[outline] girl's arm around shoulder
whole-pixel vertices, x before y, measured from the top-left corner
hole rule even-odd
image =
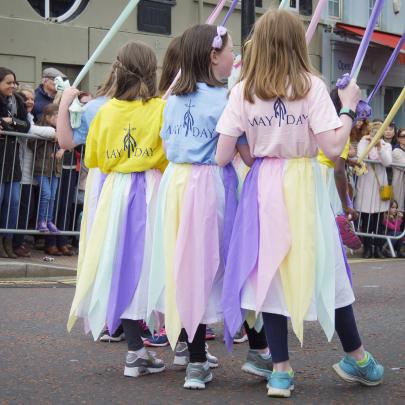
[[[236,148],[237,138],[232,136],[224,135],[220,134],[219,137],[215,158],[218,165],[222,167],[226,166],[230,162],[232,161],[236,153]],[[241,154],[242,160],[244,155]],[[239,145],[242,146],[244,145]]]

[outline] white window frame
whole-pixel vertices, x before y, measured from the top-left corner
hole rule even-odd
[[[376,1],[377,0],[368,0],[368,18],[370,18],[374,5]],[[377,23],[375,28],[381,28],[382,21],[382,17],[383,9],[382,9],[377,21]]]
[[[50,14],[50,4],[52,0],[43,0],[45,4],[44,11],[44,18],[48,20],[52,20],[56,22],[63,22],[68,20],[72,18],[75,14],[79,8],[85,0],[75,0],[74,2],[68,11],[66,11],[63,15],[56,17],[51,17]]]
[[[296,7],[291,7],[290,4],[290,0],[289,0],[286,9],[299,13],[299,0],[296,0]]]
[[[330,11],[329,7],[330,1],[336,2],[335,1],[335,0],[328,0],[328,16],[329,18],[337,20],[342,20],[343,8],[343,0],[338,0],[339,4],[339,14],[338,16],[332,15],[329,12]]]

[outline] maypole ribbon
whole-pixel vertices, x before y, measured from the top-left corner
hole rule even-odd
[[[344,89],[350,83],[351,79],[357,80],[360,70],[366,54],[367,49],[371,40],[372,35],[380,14],[382,10],[384,4],[384,0],[376,0],[364,35],[361,42],[354,61],[351,72],[350,74],[346,73],[336,82],[336,87],[340,89]],[[371,110],[368,105],[366,101],[360,100],[356,108],[356,117],[367,117],[371,115]]]
[[[206,21],[206,24],[213,24],[218,17],[226,3],[226,0],[220,0]],[[181,74],[181,71],[179,70],[169,88],[163,96],[162,98],[165,100],[169,97],[171,93],[173,88],[179,79]],[[222,21],[221,25],[225,25],[236,6],[238,2],[238,0],[233,0],[230,6],[228,11],[225,16],[223,21]]]
[[[385,129],[390,125],[398,111],[401,107],[404,102],[405,98],[405,86],[404,86],[399,96],[390,111],[383,123],[375,135],[370,142],[370,143],[361,154],[357,162],[361,166],[356,166],[355,169],[356,174],[360,176],[368,172],[365,164],[363,162],[368,155],[371,150],[380,140],[383,137]]]
[[[104,50],[129,16],[137,6],[140,0],[130,0],[129,2],[95,50],[76,78],[72,86],[77,87],[92,67],[100,55]],[[79,128],[81,120],[82,106],[77,97],[76,97],[69,108],[71,124],[72,128]],[[62,90],[70,86],[68,81],[64,82],[60,80],[56,80],[57,89]]]
[[[306,40],[307,46],[311,41],[322,14],[328,2],[327,0],[319,0],[318,4],[316,8],[306,32]]]

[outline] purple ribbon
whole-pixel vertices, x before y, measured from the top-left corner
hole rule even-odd
[[[222,298],[222,304],[224,316],[224,336],[227,349],[232,351],[233,338],[243,322],[244,318],[241,308],[241,291],[246,281],[251,273],[257,266],[259,246],[259,220],[258,197],[258,178],[261,164],[263,159],[256,159],[245,180],[234,223],[238,225],[233,228],[225,271]]]
[[[405,42],[405,30],[400,39],[392,53],[374,88],[370,94],[367,99],[367,102],[369,105],[374,96],[381,86],[398,55],[402,47]]]
[[[230,163],[223,168],[223,172],[225,192],[225,205],[224,218],[223,239],[223,243],[222,245],[223,249],[222,253],[225,267],[228,254],[229,246],[231,238],[233,226],[236,215],[238,202],[237,199],[237,194],[238,180],[236,172],[234,166]]]
[[[108,305],[107,316],[107,323],[110,333],[114,333],[120,324],[120,316],[126,309],[131,302],[138,284],[142,270],[145,239],[146,217],[146,181],[144,172],[136,172],[131,174],[131,186],[128,198],[128,202],[122,222],[121,234],[115,260]]]
[[[219,25],[224,26],[225,26],[230,16],[234,10],[236,6],[237,5],[239,0],[233,0],[230,6],[228,11],[225,16],[221,24]]]
[[[376,25],[384,3],[384,0],[376,0],[367,26],[363,37],[357,52],[352,68],[349,78],[346,73],[337,82],[336,86],[341,89],[345,88],[349,83],[351,78],[357,78],[373,33],[374,29]]]

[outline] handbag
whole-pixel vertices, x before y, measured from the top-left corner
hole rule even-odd
[[[382,185],[381,187],[381,184],[375,170],[374,165],[372,165],[372,169],[378,185],[379,189],[380,199],[383,201],[390,201],[393,197],[393,189],[392,185],[386,184],[388,185]]]

